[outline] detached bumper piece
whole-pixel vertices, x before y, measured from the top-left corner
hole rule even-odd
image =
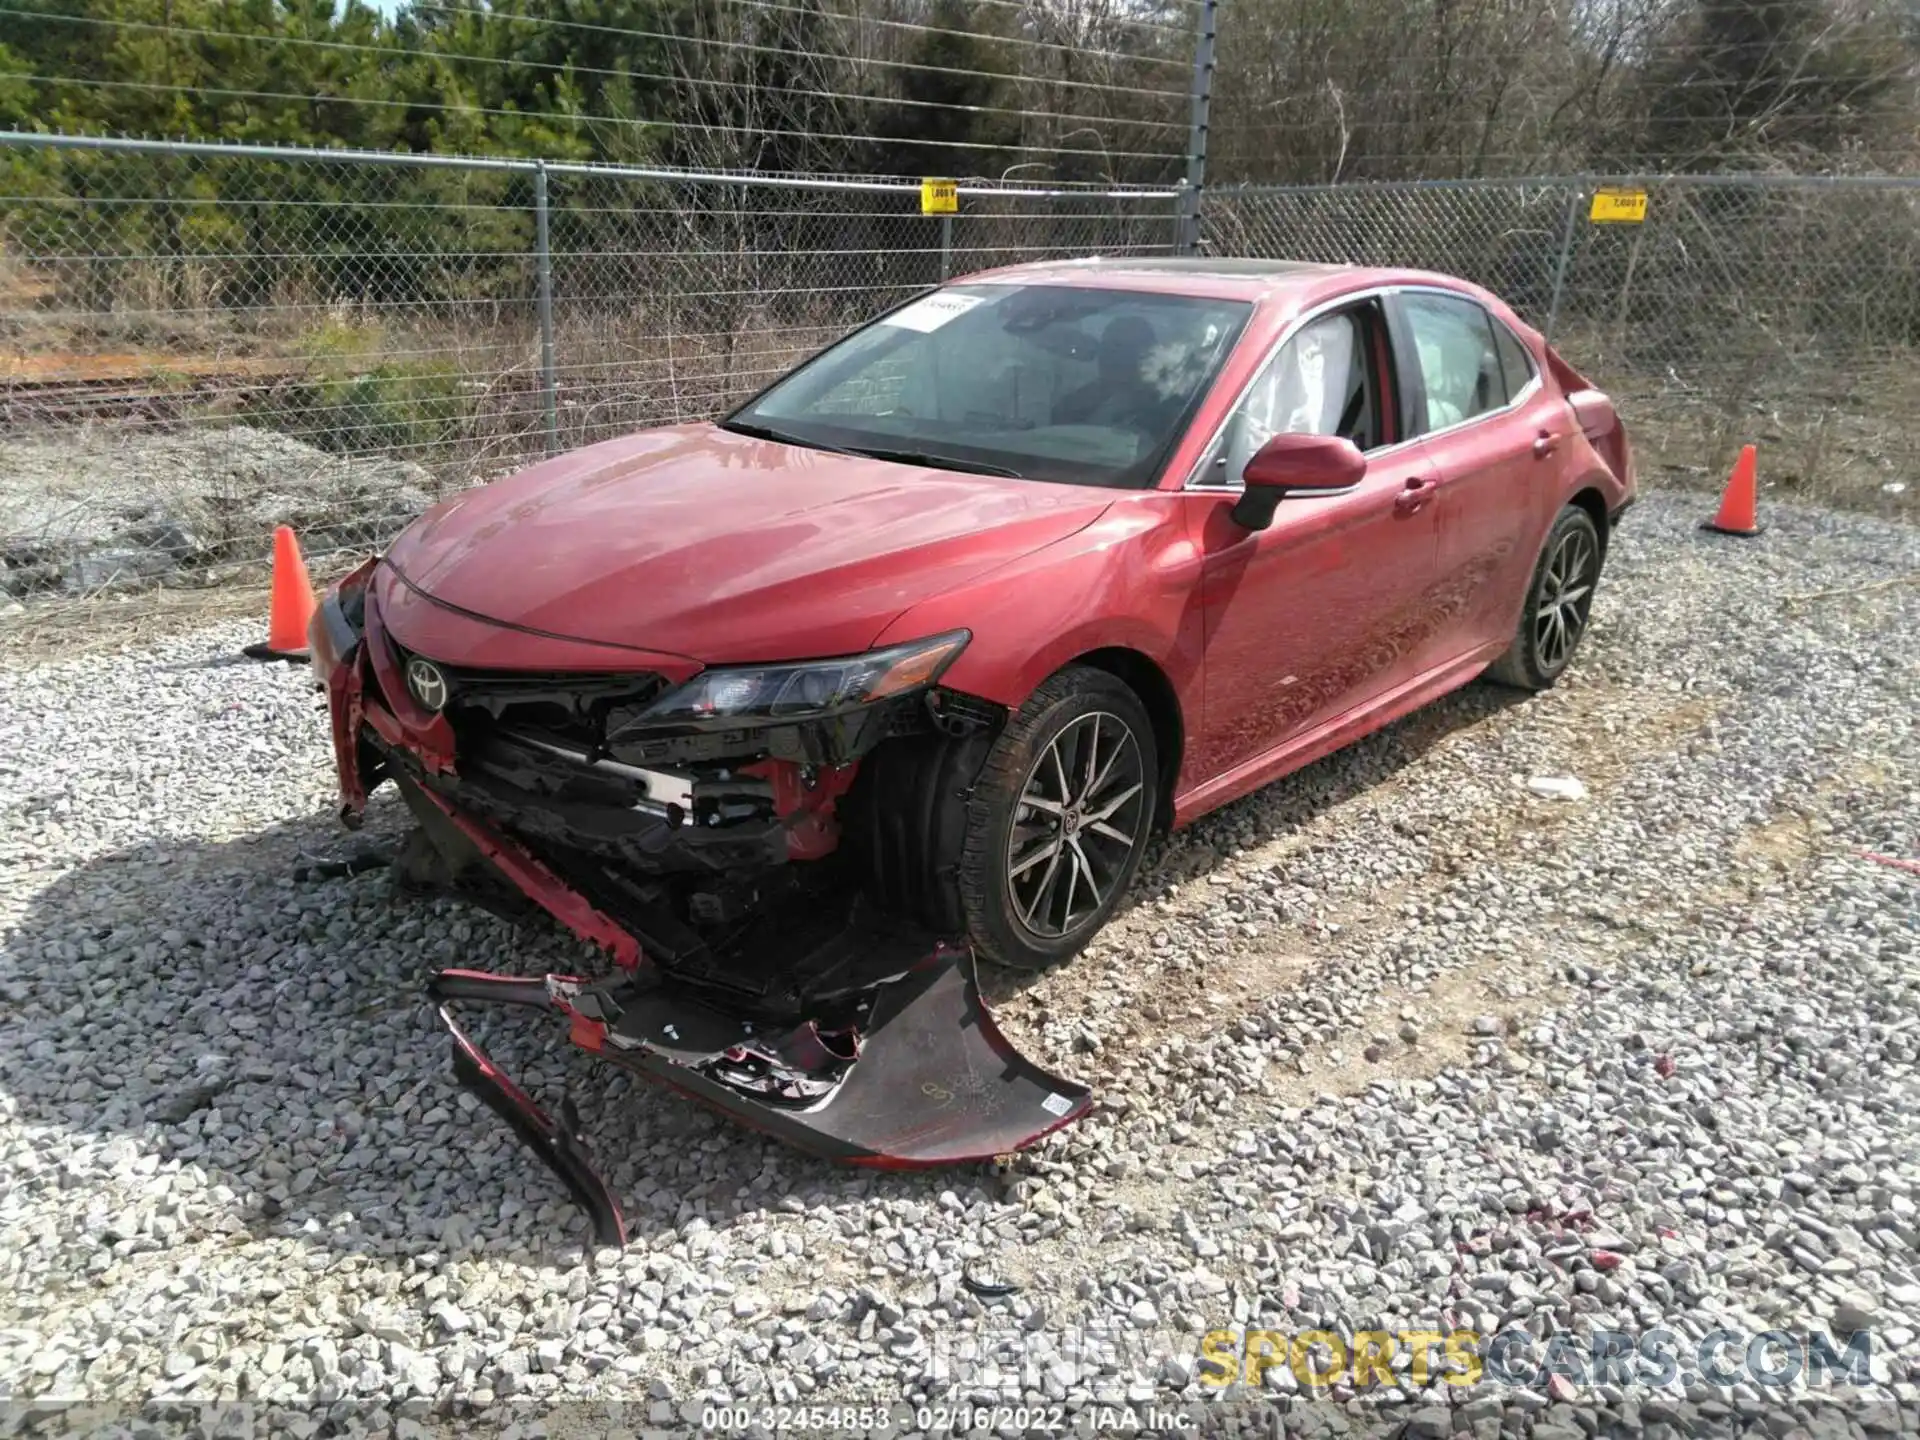
[[[651,969],[592,985],[567,976],[511,977],[456,970],[438,973],[428,984],[455,1043],[455,1076],[504,1119],[555,1174],[589,1215],[600,1244],[622,1245],[625,1231],[617,1201],[597,1172],[570,1113],[557,1123],[512,1083],[462,1031],[447,1008],[454,1002],[488,1002],[551,1008],[570,1018],[572,1041],[591,1053],[701,1100],[735,1119],[823,1158],[885,1168],[920,1168],[987,1160],[1022,1148],[1083,1115],[1090,1106],[1089,1090],[1050,1074],[1021,1056],[996,1027],[980,993],[971,950],[934,945],[891,977],[855,993],[820,997],[821,1017],[794,1024],[767,1024],[731,1015]]]
[[[569,1102],[562,1106],[562,1123],[557,1123],[515,1084],[460,1027],[449,1011],[448,1002],[466,1000],[548,1008],[552,986],[565,983],[558,978],[506,977],[466,971],[443,971],[429,981],[429,993],[440,1002],[438,1012],[453,1040],[453,1066],[456,1079],[487,1105],[551,1169],[590,1218],[597,1244],[621,1248],[625,1242],[625,1221],[617,1201],[594,1166]]]

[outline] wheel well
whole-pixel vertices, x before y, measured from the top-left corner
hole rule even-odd
[[[1152,722],[1160,769],[1160,799],[1154,824],[1163,831],[1170,829],[1173,812],[1173,789],[1179,775],[1184,741],[1184,721],[1173,685],[1159,665],[1139,651],[1114,646],[1079,655],[1071,663],[1102,669],[1127,685],[1139,698]]]
[[[1586,487],[1571,497],[1568,503],[1582,508],[1593,521],[1600,540],[1602,555],[1606,553],[1610,537],[1610,524],[1604,497],[1596,487]]]

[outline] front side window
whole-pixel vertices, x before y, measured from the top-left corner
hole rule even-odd
[[[841,449],[945,468],[986,471],[1048,481],[1134,487],[1151,484],[1245,325],[1252,308],[1247,302],[1072,286],[974,284],[948,287],[921,297],[823,352],[722,423],[729,427],[829,449]]]
[[[1307,433],[1344,436],[1365,452],[1385,442],[1381,404],[1374,370],[1369,360],[1369,330],[1363,310],[1350,310],[1308,322],[1281,347],[1254,380],[1225,428],[1221,445],[1207,463],[1203,483],[1240,485],[1246,462],[1276,434]]]
[[[1426,294],[1409,294],[1402,300],[1425,393],[1424,431],[1435,431],[1506,405],[1507,395],[1489,316],[1481,306],[1463,298]]]

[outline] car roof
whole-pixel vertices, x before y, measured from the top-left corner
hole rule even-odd
[[[1433,284],[1471,295],[1483,293],[1477,287],[1454,277],[1416,270],[1323,264],[1288,260],[1219,257],[1119,256],[1047,261],[1016,265],[959,277],[950,283],[1036,284],[1125,289],[1209,298],[1310,303],[1343,292],[1385,285]]]

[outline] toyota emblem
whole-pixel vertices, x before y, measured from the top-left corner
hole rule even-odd
[[[443,708],[448,698],[448,685],[443,673],[430,661],[416,657],[409,660],[406,669],[407,686],[414,699],[427,710],[437,712]]]

